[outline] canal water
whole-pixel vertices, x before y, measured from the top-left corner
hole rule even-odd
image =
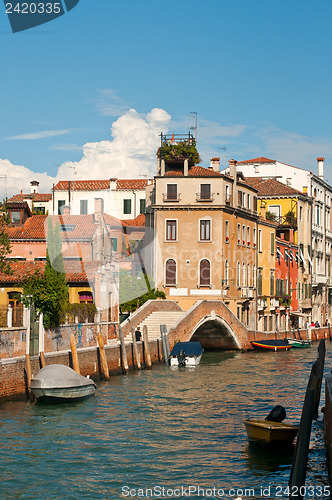
[[[276,403],[286,407],[288,420],[295,423],[299,422],[305,391],[312,364],[317,356],[317,343],[310,349],[293,349],[289,352],[271,353],[255,352],[239,353],[205,352],[200,366],[191,368],[172,368],[162,365],[154,366],[152,370],[132,373],[127,376],[115,376],[108,382],[100,382],[95,397],[77,404],[44,406],[21,401],[4,403],[0,406],[0,499],[35,499],[102,500],[130,498],[188,498],[211,499],[288,498],[287,487],[291,465],[291,451],[273,453],[248,445],[243,419],[249,416],[265,417]],[[329,499],[321,414],[313,426],[306,485],[307,489],[306,498]],[[330,372],[332,367],[331,347],[328,342],[325,370]]]

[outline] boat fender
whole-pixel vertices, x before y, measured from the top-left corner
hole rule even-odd
[[[265,420],[269,421],[278,422],[282,422],[286,417],[286,412],[284,407],[280,405],[278,405],[274,407],[269,414],[265,419]]]

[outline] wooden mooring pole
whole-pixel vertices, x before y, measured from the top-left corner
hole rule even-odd
[[[140,356],[138,350],[135,333],[135,329],[133,326],[131,329],[132,338],[133,356],[133,366],[134,364],[134,367],[136,362],[137,369],[140,370],[141,368]]]
[[[45,356],[43,351],[42,350],[39,354],[40,364],[41,368],[44,368],[46,365]]]
[[[146,366],[146,367],[150,369],[152,366],[150,350],[148,335],[148,330],[146,325],[144,325],[143,328],[143,339],[144,355]]]
[[[30,399],[28,400],[33,401],[34,399],[33,395],[30,390],[30,385],[32,376],[31,363],[30,358],[30,354],[28,353],[27,352],[25,357],[26,361],[26,389],[27,399]]]
[[[79,362],[78,357],[77,351],[76,342],[74,334],[71,334],[70,341],[71,350],[72,358],[73,369],[79,374],[80,374]]]
[[[99,332],[98,335],[98,344],[100,359],[101,369],[103,376],[105,380],[109,380],[110,379],[109,372],[106,355],[104,345],[103,337],[101,332]]]
[[[128,359],[127,361],[126,347],[125,345],[123,333],[121,327],[119,326],[118,334],[119,336],[120,342],[121,358],[123,370],[126,374],[127,373],[129,372]]]
[[[313,365],[309,379],[305,396],[295,450],[293,456],[292,467],[288,484],[290,490],[289,499],[303,500],[304,496],[302,491],[305,484],[306,473],[308,458],[308,454],[312,422],[313,419],[318,417],[318,412],[325,355],[325,340],[321,339],[318,348],[318,355],[317,359]]]

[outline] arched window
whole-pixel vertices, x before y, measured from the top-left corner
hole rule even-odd
[[[255,288],[257,287],[256,278],[256,266],[257,265],[253,264],[253,287]]]
[[[200,286],[209,286],[210,284],[210,262],[206,259],[204,259],[200,261]]]
[[[224,273],[224,284],[227,285],[228,285],[229,275],[229,264],[228,259],[225,260]]]
[[[248,262],[247,267],[247,276],[246,283],[249,288],[250,284],[250,265]]]
[[[246,267],[245,263],[242,263],[242,286],[247,286],[246,277]]]
[[[165,274],[166,284],[168,286],[172,286],[176,285],[176,263],[174,259],[168,259],[166,262],[166,270]]]
[[[236,280],[238,288],[240,285],[241,287],[241,266],[240,262],[237,262],[236,275]]]

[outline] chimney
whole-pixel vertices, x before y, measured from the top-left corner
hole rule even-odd
[[[237,178],[236,171],[237,161],[233,159],[230,159],[229,162],[229,171],[230,175],[234,180],[234,185],[236,184]]]
[[[266,205],[263,201],[260,208],[260,217],[266,219]]]
[[[31,194],[35,194],[38,193],[38,189],[39,183],[38,181],[32,181],[30,182],[31,190]]]
[[[317,158],[318,168],[318,177],[322,178],[323,180],[324,176],[324,157],[319,157]]]
[[[62,215],[65,216],[69,216],[70,214],[70,206],[68,205],[63,205],[62,208]]]
[[[220,158],[216,157],[217,158],[212,158],[210,161],[210,168],[215,172],[219,173],[220,169]]]
[[[103,212],[103,199],[101,198],[95,198],[94,201],[95,214],[101,215]]]

